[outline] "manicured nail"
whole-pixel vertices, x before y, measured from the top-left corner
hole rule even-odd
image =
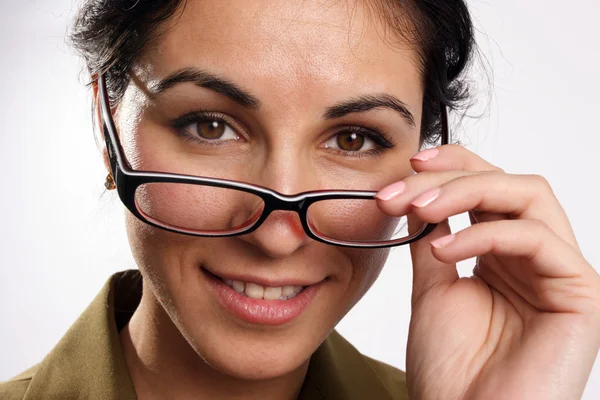
[[[439,197],[440,192],[440,188],[439,187],[428,190],[414,199],[411,203],[414,206],[421,208],[426,206],[433,202],[433,201]]]
[[[410,160],[426,161],[430,160],[434,158],[439,154],[439,150],[436,148],[430,148],[417,153]]]
[[[406,188],[406,184],[402,181],[400,181],[390,185],[379,191],[375,197],[379,199],[384,201],[388,201],[396,197],[404,192]]]
[[[444,236],[434,240],[430,242],[431,246],[438,249],[445,247],[454,241],[456,236],[455,234],[449,234],[451,235]]]

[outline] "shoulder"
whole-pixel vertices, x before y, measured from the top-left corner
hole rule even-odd
[[[30,383],[36,371],[38,366],[37,365],[32,367],[18,375],[4,382],[0,382],[0,399],[5,400],[20,400],[24,398]]]

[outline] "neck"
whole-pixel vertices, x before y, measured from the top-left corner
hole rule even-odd
[[[308,367],[308,360],[297,369],[286,375],[268,380],[241,380],[222,373],[212,368],[194,350],[181,334],[154,296],[149,288],[144,288],[141,302],[129,322],[121,331],[120,338],[125,358],[138,398],[146,400],[170,398],[185,399],[208,399],[219,398],[252,400],[257,399],[266,400],[297,399],[303,384]]]

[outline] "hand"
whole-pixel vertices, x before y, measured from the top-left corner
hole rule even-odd
[[[440,224],[432,234],[410,245],[413,267],[412,315],[407,348],[407,378],[411,399],[552,399],[563,400],[580,398],[600,345],[600,277],[582,255],[566,215],[545,179],[538,176],[507,174],[461,146],[447,145],[428,151],[434,158],[424,161],[413,158],[412,165],[417,174],[404,179],[405,190],[389,199],[390,189],[378,193],[378,206],[389,215],[403,215],[408,209],[423,221]],[[472,225],[454,235],[450,235],[447,217],[469,211]],[[459,279],[455,263],[473,257],[478,257],[472,277]]]

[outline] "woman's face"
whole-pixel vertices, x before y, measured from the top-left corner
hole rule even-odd
[[[414,51],[399,43],[373,10],[361,2],[190,0],[184,10],[172,17],[157,43],[134,66],[132,79],[115,116],[126,156],[133,169],[171,172],[232,179],[265,186],[288,195],[315,189],[348,189],[377,190],[412,173],[408,158],[418,151],[423,91]],[[266,379],[292,372],[302,366],[340,320],[374,282],[386,260],[387,250],[357,250],[322,244],[306,237],[295,212],[275,211],[256,231],[242,236],[223,238],[202,238],[180,235],[153,228],[127,214],[127,227],[133,253],[151,292],[143,295],[153,297],[163,306],[165,322],[173,323],[197,353],[215,370],[243,379]],[[178,225],[222,210],[231,210],[230,224],[242,223],[252,209],[234,196],[158,186],[139,193],[139,201],[151,213],[170,215]],[[375,226],[368,210],[347,209],[344,229],[367,232],[386,227]],[[303,292],[287,300],[254,299],[284,296],[298,290],[289,286],[303,286]],[[415,120],[390,105],[402,102]],[[356,103],[357,99],[365,103],[381,101],[380,107]]]

